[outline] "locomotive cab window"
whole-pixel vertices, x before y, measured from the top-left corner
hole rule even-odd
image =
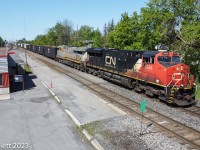
[[[178,56],[172,56],[172,62],[180,62],[180,57]]]
[[[144,57],[143,59],[145,60],[142,60],[146,63],[150,64],[154,64],[154,57]]]
[[[158,58],[158,62],[171,62],[171,57],[169,56],[159,56]]]

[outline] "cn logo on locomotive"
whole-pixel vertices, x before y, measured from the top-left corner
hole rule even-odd
[[[112,56],[106,56],[105,59],[105,63],[108,67],[109,66],[115,67],[116,65],[116,57],[113,58]]]

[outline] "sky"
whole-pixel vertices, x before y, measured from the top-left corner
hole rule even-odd
[[[0,0],[0,36],[5,40],[11,41],[15,41],[24,38],[24,37],[28,40],[32,40],[38,35],[47,33],[49,28],[55,26],[57,22],[67,19],[71,22],[75,30],[82,25],[88,25],[94,28],[94,29],[98,28],[103,32],[103,27],[105,23],[114,19],[115,25],[120,19],[122,13],[126,12],[130,15],[135,11],[139,13],[141,8],[146,6],[147,0]]]

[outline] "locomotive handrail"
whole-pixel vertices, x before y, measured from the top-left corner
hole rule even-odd
[[[167,89],[172,82],[172,79],[166,87],[166,95],[167,93]]]
[[[172,89],[174,88],[174,85],[175,87],[177,83],[182,80],[182,78],[178,80],[177,81],[173,86]]]

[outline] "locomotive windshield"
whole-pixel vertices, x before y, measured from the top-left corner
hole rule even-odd
[[[179,56],[171,56],[173,57],[169,56],[159,56],[158,58],[158,62],[165,67],[170,67],[176,65],[180,63],[180,59]]]
[[[158,58],[158,62],[171,62],[171,57],[169,56],[159,56]]]
[[[180,62],[180,57],[178,56],[172,56],[172,58],[169,56],[159,56],[158,58],[158,62],[163,62],[161,63],[165,62],[169,62],[167,63],[172,62]]]
[[[172,62],[180,62],[180,57],[178,56],[172,56]]]

